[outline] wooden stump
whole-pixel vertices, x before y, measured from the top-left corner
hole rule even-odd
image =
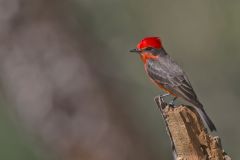
[[[226,154],[222,148],[220,139],[218,136],[214,136],[210,135],[205,127],[199,115],[193,107],[181,105],[179,106],[170,106],[163,102],[160,97],[156,97],[155,100],[161,112],[163,118],[165,122],[166,128],[171,141],[173,154],[176,160],[231,160],[231,158]]]

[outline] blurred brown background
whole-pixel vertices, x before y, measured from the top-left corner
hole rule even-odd
[[[239,125],[240,117],[240,109],[238,100],[240,96],[240,72],[239,68],[240,58],[239,52],[240,48],[240,2],[219,0],[207,1],[171,1],[155,0],[149,1],[105,0],[99,1],[82,0],[0,0],[0,91],[1,95],[0,126],[0,160],[50,160],[54,159],[71,160],[123,160],[172,159],[169,140],[164,127],[162,119],[152,98],[159,94],[159,90],[151,84],[145,74],[138,56],[128,53],[128,49],[135,47],[139,40],[146,36],[160,36],[167,51],[187,72],[194,87],[210,116],[216,125],[225,150],[234,159],[239,159],[240,129]]]

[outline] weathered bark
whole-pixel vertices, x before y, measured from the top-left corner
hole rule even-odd
[[[160,109],[165,122],[167,131],[171,141],[173,152],[175,159],[180,160],[230,160],[231,158],[226,154],[222,148],[220,138],[217,136],[213,136],[209,134],[202,121],[199,115],[193,107],[181,105],[179,106],[170,106],[165,104],[159,96],[155,100],[157,104]]]

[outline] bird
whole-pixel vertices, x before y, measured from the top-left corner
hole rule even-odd
[[[177,98],[181,98],[192,104],[193,106],[208,126],[211,131],[216,131],[216,127],[205,111],[203,105],[199,100],[191,84],[187,75],[184,71],[165,50],[159,37],[146,37],[141,40],[137,45],[137,47],[129,51],[139,54],[142,61],[143,61],[145,70],[148,76],[158,87],[167,93],[160,96],[161,97],[165,97],[171,95],[174,97],[170,103],[172,106]]]

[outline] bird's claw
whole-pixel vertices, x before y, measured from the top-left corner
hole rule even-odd
[[[161,104],[165,103],[166,104],[164,100],[164,97],[166,97],[170,95],[169,93],[165,94],[162,95],[158,96],[157,96],[153,99],[155,99],[155,101],[159,99],[160,99],[160,103],[163,103]],[[178,97],[174,97],[168,104],[170,106],[174,106],[175,105],[175,101],[177,98]]]
[[[169,93],[161,95],[155,97],[155,99],[154,97],[155,101],[159,101],[161,105],[162,104],[166,104],[164,100],[164,97],[166,97],[170,95]]]
[[[178,98],[176,97],[174,97],[172,101],[170,101],[169,105],[172,106],[176,105],[175,104],[175,100]]]

